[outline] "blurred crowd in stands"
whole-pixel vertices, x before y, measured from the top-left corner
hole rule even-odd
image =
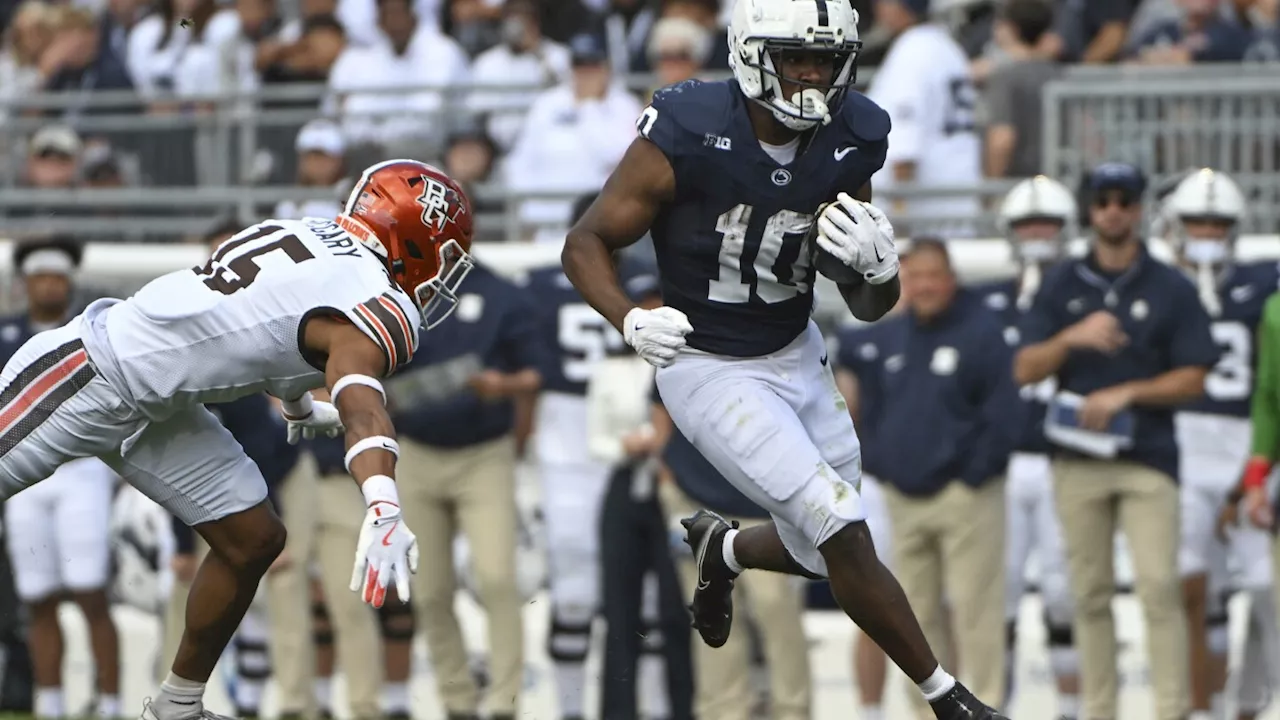
[[[638,111],[652,89],[692,77],[727,76],[726,30],[732,0],[85,0],[0,2],[0,125],[12,149],[0,177],[10,184],[35,188],[220,185],[298,185],[318,187],[326,202],[255,208],[259,212],[320,212],[341,198],[348,170],[382,157],[408,155],[436,162],[468,186],[485,183],[517,193],[561,193],[568,197],[596,190],[629,143]],[[968,60],[970,85],[957,86],[982,149],[977,159],[947,158],[963,170],[953,181],[1028,176],[1040,171],[1040,91],[1067,63],[1172,65],[1280,60],[1276,0],[855,0],[861,16],[863,79],[872,78],[893,45],[918,26],[928,27],[925,47],[955,44]],[[559,238],[571,200],[521,201],[518,213],[526,237]],[[230,124],[245,113],[285,113],[229,144],[201,117],[214,113]],[[8,217],[67,213],[35,207],[5,209]],[[102,123],[104,117],[144,112],[138,125]],[[133,91],[109,104],[96,91]],[[497,209],[481,194],[480,211]],[[6,236],[31,230],[0,226]]]

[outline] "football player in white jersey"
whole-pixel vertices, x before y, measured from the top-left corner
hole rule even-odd
[[[1017,615],[1025,589],[1028,560],[1034,551],[1039,571],[1038,585],[1043,604],[1051,668],[1058,686],[1058,714],[1073,719],[1078,711],[1078,660],[1072,637],[1072,604],[1061,529],[1054,503],[1051,467],[1041,421],[1056,388],[1056,378],[1049,378],[1039,383],[1020,389],[1033,419],[1010,461],[1007,473],[1006,582],[1006,613],[1010,659],[1010,696],[1014,692]],[[986,305],[1004,320],[1006,340],[1015,347],[1021,342],[1017,326],[1040,286],[1044,270],[1065,256],[1067,243],[1074,238],[1078,209],[1073,193],[1061,183],[1044,175],[1018,182],[1002,200],[997,222],[1009,242],[1020,272],[1016,278],[974,288]]]
[[[1229,529],[1224,542],[1215,532],[1218,511],[1229,499],[1250,453],[1251,429],[1249,418],[1256,353],[1254,342],[1266,301],[1280,286],[1280,268],[1276,262],[1236,263],[1234,244],[1245,208],[1244,194],[1228,175],[1204,168],[1181,180],[1163,204],[1157,232],[1172,244],[1178,262],[1196,282],[1202,300],[1212,319],[1211,331],[1223,354],[1206,380],[1204,397],[1174,415],[1179,449],[1182,521],[1179,560],[1190,631],[1192,718],[1222,717],[1220,706],[1227,679],[1228,624],[1227,601],[1232,591],[1247,592],[1252,599],[1244,662],[1233,700],[1242,718],[1252,718],[1268,704],[1274,671],[1267,661],[1277,642],[1268,533],[1248,523]]]
[[[198,531],[211,548],[191,586],[184,635],[161,692],[143,709],[143,720],[216,718],[202,706],[205,683],[255,594],[260,578],[284,546],[285,528],[266,501],[266,486],[256,466],[204,405],[265,391],[282,400],[290,440],[346,431],[348,469],[362,489],[367,508],[356,551],[351,589],[378,608],[393,577],[401,599],[408,600],[409,574],[416,567],[417,541],[401,517],[394,475],[398,448],[380,380],[408,362],[418,345],[419,327],[431,328],[453,311],[457,288],[470,269],[472,219],[469,203],[460,187],[442,171],[414,160],[381,162],[365,171],[337,220],[269,221],[253,226],[223,243],[204,266],[173,272],[150,282],[128,300],[99,300],[64,327],[41,334],[24,345],[0,372],[0,500],[8,499],[74,458],[98,456],[130,483]],[[313,400],[309,390],[325,386],[333,404]]]

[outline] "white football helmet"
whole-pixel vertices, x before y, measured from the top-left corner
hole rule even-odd
[[[1166,235],[1180,257],[1186,261],[1195,264],[1224,265],[1230,261],[1238,235],[1240,221],[1245,211],[1245,201],[1242,189],[1226,174],[1205,167],[1185,177],[1165,200],[1161,213]],[[1197,221],[1210,221],[1226,225],[1225,232],[1217,236],[1189,233],[1186,223]]]
[[[742,92],[749,98],[769,108],[777,120],[792,130],[803,131],[831,121],[831,113],[854,80],[856,60],[862,44],[858,37],[858,14],[847,0],[813,0],[806,2],[791,0],[737,0],[728,29],[729,63]],[[833,70],[832,82],[828,85],[801,82],[781,75],[781,56],[787,52],[823,52],[832,54]],[[781,86],[785,80],[801,89],[786,97]]]
[[[1057,261],[1065,255],[1068,242],[1075,237],[1078,213],[1075,197],[1065,185],[1043,174],[1020,182],[1011,189],[1002,201],[997,219],[998,228],[1009,242],[1012,252],[1022,269],[1018,305],[1026,310],[1038,289],[1042,274],[1041,266]],[[1027,221],[1042,221],[1058,224],[1057,234],[1045,237],[1028,237],[1020,234],[1018,226]]]
[[[114,576],[111,594],[114,599],[150,614],[162,614],[173,587],[173,576],[170,564],[175,552],[175,543],[172,528],[172,519],[166,510],[129,485],[122,485],[113,502],[110,535],[114,567]]]
[[[1209,168],[1203,168],[1185,177],[1165,199],[1158,220],[1162,235],[1170,242],[1181,264],[1191,272],[1203,305],[1212,317],[1221,313],[1221,301],[1217,287],[1221,276],[1231,264],[1240,223],[1245,211],[1245,198],[1239,186],[1227,175]],[[1193,231],[1188,225],[1198,225]]]

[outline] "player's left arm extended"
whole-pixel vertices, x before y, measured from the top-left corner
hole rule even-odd
[[[860,282],[849,284],[838,284],[841,295],[850,311],[857,319],[867,322],[878,320],[886,314],[897,304],[900,297],[901,289],[899,278],[895,276],[890,281],[877,285],[866,282]],[[872,188],[870,180],[854,194],[855,199],[865,202],[871,202]]]

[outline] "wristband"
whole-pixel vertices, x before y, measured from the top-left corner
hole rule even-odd
[[[313,400],[311,392],[306,392],[299,398],[295,400],[281,400],[281,409],[286,419],[299,420],[310,416],[313,411]]]
[[[395,481],[390,476],[380,475],[369,476],[361,486],[361,490],[366,502],[366,506],[371,506],[376,503],[383,502],[399,506],[398,492]]]
[[[1266,481],[1272,466],[1271,462],[1265,458],[1256,456],[1249,459],[1244,471],[1241,482],[1242,487],[1247,491],[1266,487]]]
[[[347,471],[350,472],[350,465],[354,458],[363,452],[376,449],[390,451],[398,460],[399,452],[398,443],[390,437],[378,435],[365,438],[354,443],[344,456],[344,465]]]

